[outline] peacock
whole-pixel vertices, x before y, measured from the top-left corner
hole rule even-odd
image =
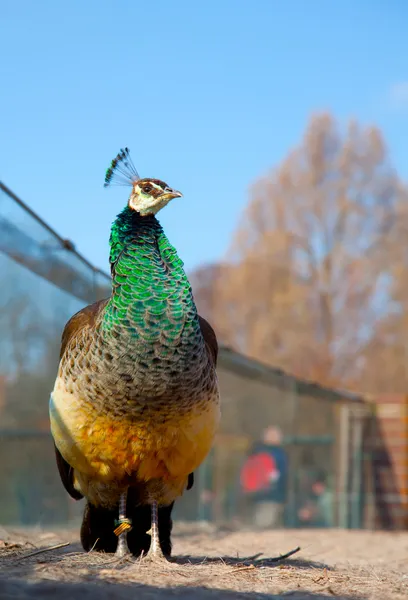
[[[130,185],[131,191],[127,204],[113,223],[110,236],[111,297],[85,307],[70,318],[63,331],[58,373],[50,399],[50,421],[59,473],[66,490],[74,499],[87,498],[80,535],[83,548],[114,552],[119,556],[145,554],[145,559],[162,562],[171,552],[171,514],[174,502],[193,482],[193,473],[206,457],[212,445],[220,417],[220,400],[216,369],[218,348],[216,336],[210,324],[198,314],[190,285],[177,252],[169,242],[155,215],[171,201],[183,195],[162,181],[154,178],[140,178],[126,147],[120,151],[106,172],[105,185]]]

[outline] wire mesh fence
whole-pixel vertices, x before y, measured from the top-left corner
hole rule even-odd
[[[1,276],[0,317],[0,522],[28,524],[64,522],[70,518],[72,504],[58,480],[52,442],[49,432],[48,401],[58,367],[61,332],[67,320],[85,305],[110,294],[110,277],[94,268],[72,248],[71,244],[54,233],[2,184],[0,184],[0,272]]]
[[[374,527],[374,508],[373,481],[368,469],[372,456],[369,432],[373,419],[372,413],[359,398],[354,398],[301,381],[278,370],[259,365],[225,348],[221,348],[218,368],[222,397],[223,412],[220,430],[210,456],[198,472],[194,503],[186,494],[178,503],[176,514],[215,522],[220,525],[243,527]],[[364,429],[364,435],[355,435]]]
[[[360,527],[372,524],[372,477],[366,465],[370,453],[365,446],[363,431],[372,420],[361,400],[297,380],[280,371],[263,366],[221,346],[218,371],[222,396],[222,422],[212,452],[195,475],[195,486],[176,503],[174,518],[241,527],[311,527],[322,526]],[[84,305],[110,295],[110,277],[96,269],[74,250],[73,245],[56,234],[9,190],[0,183],[0,271],[1,277],[0,310],[0,523],[49,526],[78,523],[84,502],[71,500],[63,488],[56,469],[52,440],[49,433],[48,402],[57,371],[61,332],[67,320]]]

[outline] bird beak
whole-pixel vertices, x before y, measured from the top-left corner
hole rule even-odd
[[[164,199],[169,200],[180,197],[184,196],[183,195],[182,193],[176,190],[170,189],[172,188],[168,188],[160,195],[160,199]]]

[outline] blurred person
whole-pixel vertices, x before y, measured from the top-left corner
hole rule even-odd
[[[333,495],[326,482],[325,475],[315,479],[311,486],[310,492],[308,497],[298,511],[298,517],[301,525],[312,528],[331,527],[333,524]]]
[[[282,447],[282,433],[278,427],[270,426],[264,430],[261,441],[254,444],[241,470],[240,477],[241,490],[249,504],[252,525],[259,529],[264,529],[282,527],[284,523],[284,511],[286,496],[288,462],[286,452]]]
[[[314,517],[314,527],[331,527],[333,524],[333,494],[326,482],[325,478],[314,482],[312,486],[312,491],[315,501],[316,510]]]

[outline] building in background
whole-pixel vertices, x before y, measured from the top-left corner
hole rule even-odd
[[[316,384],[300,380],[280,370],[262,364],[221,345],[218,370],[222,399],[222,412],[221,425],[211,454],[196,478],[196,490],[179,501],[175,514],[180,517],[195,519],[204,513],[200,506],[201,485],[208,485],[208,471],[211,478],[211,501],[211,512],[206,508],[211,520],[221,525],[231,524],[242,525],[248,521],[248,508],[240,484],[240,475],[251,448],[267,435],[268,428],[271,433],[282,432],[281,446],[285,451],[287,470],[285,477],[285,507],[283,522],[286,527],[324,526],[351,527],[374,527],[375,501],[373,483],[369,475],[369,460],[363,463],[363,457],[372,455],[367,445],[374,418],[372,408],[362,397],[325,388]],[[304,518],[306,506],[311,511],[312,500],[317,506],[310,518]]]

